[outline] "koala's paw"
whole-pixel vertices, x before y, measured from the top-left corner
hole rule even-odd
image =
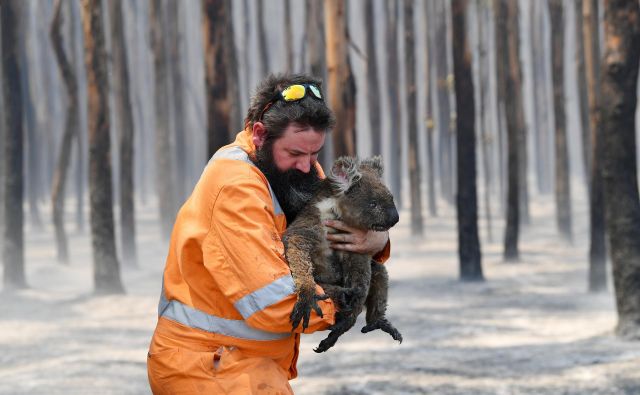
[[[368,324],[360,330],[363,333],[367,333],[377,329],[379,329],[391,335],[393,339],[402,343],[403,338],[400,332],[385,318],[381,318],[374,322]]]
[[[290,316],[290,320],[292,323],[292,331],[296,329],[302,320],[303,333],[307,328],[309,323],[312,308],[321,318],[323,313],[317,302],[320,300],[328,299],[329,295],[305,294],[299,294],[298,299]]]
[[[321,341],[319,345],[314,350],[314,352],[319,353],[327,351],[329,349],[335,345],[339,336],[335,333],[337,332],[331,331],[328,337]]]

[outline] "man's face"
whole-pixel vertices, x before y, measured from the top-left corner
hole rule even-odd
[[[316,130],[309,126],[303,126],[292,122],[285,130],[282,136],[274,142],[272,151],[274,163],[280,171],[297,170],[303,173],[309,173],[310,169],[315,165],[319,152],[323,146],[325,139],[325,132],[321,130]]]
[[[300,210],[306,205],[315,192],[320,179],[315,166],[318,154],[324,143],[326,132],[297,124],[291,124],[285,130],[282,136],[274,141],[265,142],[257,147],[256,158],[256,164],[266,176],[280,203],[289,223],[291,223]]]

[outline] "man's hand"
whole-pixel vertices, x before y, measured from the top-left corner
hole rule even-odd
[[[330,243],[330,247],[336,250],[341,250],[363,254],[374,255],[381,251],[389,239],[388,231],[380,232],[369,230],[363,230],[354,228],[347,225],[344,222],[336,220],[326,220],[324,224],[339,231],[339,233],[327,233],[327,239]]]

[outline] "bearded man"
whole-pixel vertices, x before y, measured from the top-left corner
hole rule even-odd
[[[296,377],[301,325],[292,332],[290,316],[297,299],[293,280],[285,259],[281,237],[289,223],[309,200],[317,182],[325,174],[316,160],[328,133],[335,123],[334,116],[323,99],[320,81],[308,75],[270,75],[258,86],[245,120],[245,129],[237,134],[235,141],[216,152],[207,165],[193,191],[178,213],[172,233],[163,279],[158,322],[150,346],[147,363],[149,380],[153,394],[259,394],[292,394],[288,381]],[[338,220],[326,224],[341,231],[342,235],[328,235],[332,248],[377,255],[373,258],[383,262],[389,255],[388,233],[351,229]],[[328,329],[334,322],[337,307],[330,298],[318,302],[323,314],[312,313],[306,332]],[[322,295],[324,291],[317,285],[317,294]]]

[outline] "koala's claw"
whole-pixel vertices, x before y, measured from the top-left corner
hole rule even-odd
[[[334,337],[330,335],[330,336],[320,342],[320,344],[314,350],[314,352],[319,353],[327,351],[329,349],[334,346],[337,340],[338,336]]]
[[[377,329],[379,329],[391,335],[393,339],[402,343],[403,338],[400,332],[399,332],[387,319],[383,318],[368,324],[360,330],[363,333],[367,333]]]
[[[308,327],[312,308],[320,317],[323,317],[323,313],[317,302],[320,300],[328,299],[329,295],[320,295],[314,294],[313,296],[307,297],[299,296],[299,297],[290,316],[290,320],[292,323],[292,331],[296,329],[302,320],[303,333]]]

